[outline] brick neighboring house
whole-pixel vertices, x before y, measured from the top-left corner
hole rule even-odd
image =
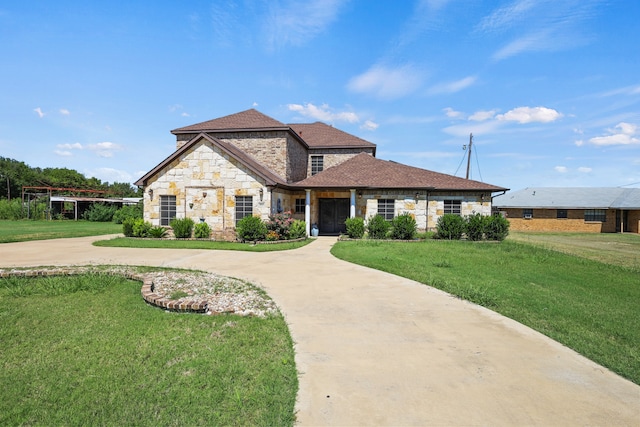
[[[588,187],[560,188],[539,187],[537,188],[528,188],[498,196],[494,200],[494,208],[505,213],[510,223],[510,229],[514,231],[567,231],[605,233],[621,232],[640,233],[640,188],[623,188],[615,187],[593,188]]]
[[[216,239],[234,240],[236,222],[246,215],[257,215],[264,219],[274,213],[291,212],[294,217],[306,221],[308,235],[312,224],[317,224],[320,234],[337,234],[345,231],[344,219],[357,216],[366,219],[379,213],[390,219],[399,214],[408,213],[414,216],[420,231],[434,229],[438,218],[445,213],[465,215],[475,212],[490,215],[492,193],[508,191],[504,188],[375,158],[376,145],[323,123],[299,124],[284,124],[251,108],[239,113],[173,130],[177,140],[177,150],[137,181],[136,185],[144,188],[144,219],[155,225],[168,226],[171,219],[189,217],[209,224]]]

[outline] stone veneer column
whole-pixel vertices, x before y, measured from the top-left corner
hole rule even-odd
[[[306,234],[308,238],[310,235],[310,189],[305,189],[306,194],[305,205],[305,220]]]

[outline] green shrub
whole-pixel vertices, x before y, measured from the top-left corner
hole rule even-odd
[[[412,240],[415,236],[417,232],[417,225],[414,217],[408,213],[404,213],[393,218],[391,225],[391,231],[390,235],[392,239],[405,240]]]
[[[141,219],[135,219],[133,223],[133,237],[144,238],[149,237],[149,233],[152,227],[153,227],[151,223],[147,222],[140,218]]]
[[[0,220],[16,220],[21,219],[24,217],[21,200],[19,199],[14,199],[10,201],[6,199],[0,199]]]
[[[487,222],[485,231],[487,240],[503,241],[508,235],[509,233],[509,221],[505,217],[498,213],[486,218]]]
[[[171,220],[170,225],[173,230],[175,238],[191,238],[194,226],[194,221],[190,218],[175,218]]]
[[[113,216],[113,222],[119,224],[123,223],[125,219],[130,218],[136,219],[143,218],[143,205],[141,201],[135,205],[126,205],[116,211]]]
[[[346,230],[348,237],[354,239],[359,239],[363,237],[365,230],[364,219],[359,217],[354,217],[352,218],[348,218],[345,220]]]
[[[194,237],[197,238],[203,239],[207,239],[210,237],[211,233],[211,229],[207,223],[205,222],[201,222],[194,225]]]
[[[267,233],[267,226],[259,217],[253,216],[246,216],[238,222],[236,229],[236,233],[239,240],[244,241],[251,241],[264,240]]]
[[[168,232],[168,231],[165,227],[159,226],[152,226],[148,231],[148,237],[155,238],[161,238],[165,237]]]
[[[301,220],[294,220],[289,230],[289,235],[290,239],[297,239],[307,237],[306,232],[306,222]]]
[[[461,239],[462,236],[465,231],[465,220],[461,216],[454,214],[443,214],[438,220],[436,225],[437,233],[438,238],[442,239],[457,240]]]
[[[125,237],[132,237],[134,236],[133,231],[134,224],[136,220],[133,218],[128,218],[124,220],[122,224],[123,228],[123,233]]]
[[[484,238],[485,230],[487,222],[487,217],[478,213],[473,214],[469,215],[465,218],[465,231],[467,239],[473,241],[479,241]]]
[[[391,226],[391,224],[387,221],[380,215],[375,215],[368,220],[367,229],[369,238],[376,239],[383,239],[387,238],[387,235]]]
[[[93,203],[82,215],[83,219],[94,222],[111,222],[115,213],[117,209],[115,206],[101,203]]]

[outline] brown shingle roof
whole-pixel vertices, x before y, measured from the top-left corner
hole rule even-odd
[[[361,153],[338,165],[327,169],[316,175],[295,183],[296,187],[309,188],[381,188],[452,190],[503,191],[508,189],[477,181],[470,180],[384,160],[378,159],[365,153]]]
[[[309,124],[290,124],[291,129],[295,132],[308,144],[309,148],[372,148],[375,150],[376,145],[365,140],[340,130],[321,122],[317,122]]]
[[[287,130],[288,126],[254,109],[250,109],[245,111],[188,126],[172,130],[171,132],[175,134],[184,133],[215,131],[247,130],[268,129],[278,129]]]
[[[147,181],[161,170],[187,151],[194,145],[203,139],[218,147],[225,152],[231,157],[237,160],[264,180],[267,186],[280,186],[287,187],[286,181],[249,155],[232,144],[220,140],[212,137],[204,133],[200,133],[193,138],[141,178],[134,185],[141,186],[147,185]]]

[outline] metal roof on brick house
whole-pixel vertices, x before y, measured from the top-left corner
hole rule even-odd
[[[483,191],[492,192],[505,191],[509,189],[477,181],[466,179],[385,160],[378,159],[366,153],[361,153],[337,165],[294,184],[298,188],[371,188],[382,189],[387,188],[444,190],[463,191]]]
[[[494,206],[500,208],[584,209],[640,209],[640,188],[598,187],[532,187],[499,196],[494,199]]]
[[[367,148],[372,149],[375,154],[376,145],[370,142],[340,130],[321,122],[306,124],[289,124],[292,130],[300,136],[308,145],[310,149],[323,148]]]
[[[267,186],[275,186],[288,187],[285,180],[249,155],[232,144],[220,140],[204,133],[200,133],[193,138],[137,181],[134,185],[143,186],[147,185],[148,180],[170,164],[189,150],[203,139],[215,146],[230,156],[235,159],[264,180]]]

